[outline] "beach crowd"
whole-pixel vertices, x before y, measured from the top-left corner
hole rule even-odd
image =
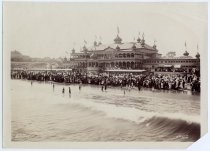
[[[189,89],[190,86],[191,91],[196,92],[200,92],[200,76],[197,75],[192,73],[192,74],[181,75],[179,74],[174,75],[156,74],[141,74],[135,75],[131,73],[118,74],[116,73],[103,73],[92,75],[94,74],[86,73],[81,73],[77,71],[42,71],[11,71],[11,78],[14,79],[21,79],[41,81],[49,81],[61,83],[67,83],[72,84],[70,83],[86,84],[101,85],[103,89],[107,89],[107,86],[120,87],[127,87],[131,88],[133,87],[137,87],[139,91],[140,91],[142,87],[145,88],[157,89],[170,90],[182,90]]]

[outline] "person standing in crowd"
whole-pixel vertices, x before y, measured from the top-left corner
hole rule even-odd
[[[185,88],[185,80],[182,80],[182,86],[184,90]]]
[[[54,87],[55,87],[53,83],[53,90],[54,92]]]

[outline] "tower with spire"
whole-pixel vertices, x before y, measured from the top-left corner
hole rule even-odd
[[[94,40],[94,46],[96,47],[98,45],[96,40],[95,42]]]
[[[95,36],[94,45],[95,48],[98,44],[97,43],[97,36]]]
[[[198,51],[199,51],[198,48],[198,44],[197,47],[197,53],[195,57],[197,58],[195,59],[200,59],[200,55]]]
[[[102,39],[100,35],[99,38],[98,45],[101,45],[102,43]]]
[[[120,33],[119,28],[118,26],[117,28],[117,36],[114,40],[115,44],[121,44],[122,42],[122,40],[119,36],[119,31]]]
[[[140,31],[138,35],[137,42],[140,43],[141,42],[140,35]]]
[[[83,46],[83,50],[86,54],[88,50],[86,46],[86,45]]]
[[[83,52],[86,53],[87,53],[88,50],[86,46],[87,42],[88,41],[84,40]]]
[[[182,54],[185,56],[189,56],[189,52],[187,50],[187,44],[185,40],[185,52]]]
[[[196,59],[200,59],[200,55],[199,52],[197,52],[196,57]]]
[[[132,48],[132,50],[136,51],[134,50],[136,50],[136,46],[134,42]]]
[[[141,45],[144,46],[145,44],[144,33],[142,35]]]
[[[72,54],[75,54],[75,49],[74,48],[71,50]]]
[[[157,47],[156,42],[158,41],[154,40],[154,44],[153,47],[156,51]]]

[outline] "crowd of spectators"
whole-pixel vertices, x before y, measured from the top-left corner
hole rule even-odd
[[[14,79],[22,79],[42,81],[50,81],[62,83],[76,83],[89,84],[109,86],[118,87],[137,87],[140,91],[142,87],[147,88],[155,89],[174,90],[182,90],[189,89],[188,85],[192,91],[195,92],[200,92],[200,77],[194,74],[190,74],[182,75],[179,74],[175,75],[153,74],[142,74],[134,75],[131,73],[126,73],[122,74],[116,73],[109,74],[111,73],[103,73],[92,75],[94,74],[86,73],[75,72],[59,71],[41,71],[37,72],[33,71],[12,71],[11,74],[11,78]]]

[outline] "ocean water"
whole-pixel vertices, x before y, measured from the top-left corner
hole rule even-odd
[[[12,141],[29,141],[33,142],[46,141],[48,142],[53,141],[90,142],[91,141],[177,141],[195,141],[200,138],[200,95],[192,95],[190,91],[179,92],[171,91],[152,91],[149,89],[144,89],[139,92],[135,89],[108,88],[106,92],[101,90],[100,86],[83,85],[80,91],[78,85],[73,85],[55,84],[54,90],[52,83],[37,82],[33,82],[20,80],[11,80],[11,91],[12,119],[11,123],[12,137]],[[65,94],[61,93],[63,88],[65,88]],[[71,96],[69,93],[69,87],[71,87]]]

